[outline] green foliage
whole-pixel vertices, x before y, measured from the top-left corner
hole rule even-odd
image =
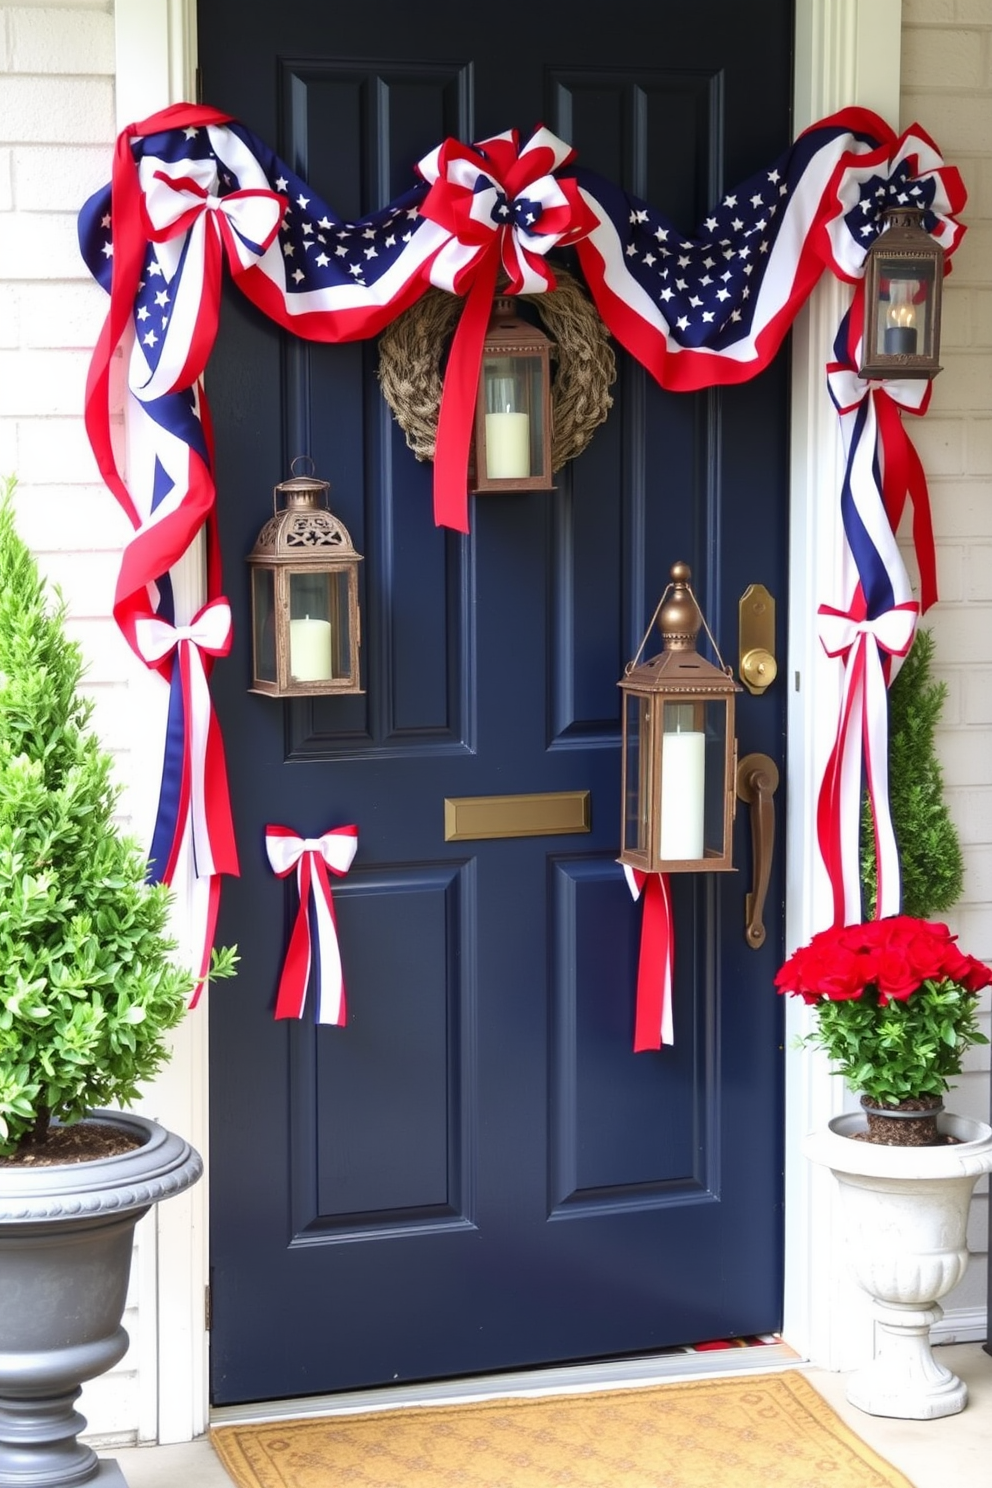
[[[15,531],[9,480],[0,502],[0,1153],[43,1135],[52,1116],[73,1122],[94,1106],[135,1101],[140,1083],[152,1077],[168,1056],[165,1034],[181,1020],[193,985],[191,974],[174,963],[175,944],[168,934],[169,891],[145,884],[145,864],[137,845],[120,835],[113,818],[117,794],[111,778],[111,760],[89,728],[91,705],[77,691],[83,670],[79,647],[64,634],[64,605],[50,601],[30,553]],[[221,974],[230,971],[230,952],[221,961]]]
[[[920,630],[889,692],[889,759],[891,816],[899,851],[902,879],[902,913],[926,919],[948,911],[959,898],[963,887],[963,860],[957,834],[944,802],[942,770],[934,747],[934,735],[946,696],[946,686],[931,679],[934,642],[930,631]],[[866,918],[874,915],[877,890],[876,860],[870,812],[866,800],[862,815],[862,885]]]
[[[949,1077],[960,1072],[962,1053],[972,1044],[989,1042],[976,1023],[978,999],[959,985],[946,981],[926,981],[910,999],[880,1005],[876,989],[870,987],[857,1000],[821,1001],[816,1005],[817,1025],[805,1042],[822,1047],[851,1090],[867,1095],[877,1105],[895,1105],[906,1099],[942,1095],[949,1087]]]

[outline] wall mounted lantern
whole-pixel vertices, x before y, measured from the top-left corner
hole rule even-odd
[[[294,475],[273,489],[273,515],[263,528],[247,560],[251,573],[252,648],[253,659],[251,691],[281,697],[361,692],[359,662],[360,628],[357,575],[362,556],[356,552],[346,528],[327,508],[328,482],[309,475]]]
[[[909,377],[933,379],[941,369],[938,361],[944,250],[921,225],[921,209],[896,207],[885,210],[886,223],[866,255],[862,377]]]
[[[732,870],[732,829],[736,800],[735,695],[742,690],[724,664],[709,632],[720,666],[714,665],[696,653],[698,631],[707,625],[689,583],[691,572],[685,563],[676,563],[671,569],[671,579],[651,620],[658,620],[664,648],[657,656],[638,664],[652,626],[619,684],[623,694],[623,814],[620,862],[648,873],[690,872]]]
[[[470,477],[471,490],[481,492],[552,490],[551,440],[552,430],[550,356],[553,344],[543,332],[517,316],[513,297],[497,296],[485,340],[478,392]]]

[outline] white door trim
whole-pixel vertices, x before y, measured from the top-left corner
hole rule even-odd
[[[790,693],[790,739],[787,778],[787,940],[796,945],[822,922],[825,889],[814,846],[815,797],[823,756],[825,687],[812,613],[815,599],[832,591],[839,556],[840,451],[835,417],[826,396],[823,371],[841,311],[843,292],[833,281],[819,285],[793,332],[789,660],[783,680]],[[802,1010],[789,1009],[786,1060],[786,1175],[785,1336],[802,1354],[827,1367],[845,1367],[871,1351],[870,1331],[855,1293],[836,1271],[835,1205],[826,1174],[811,1173],[798,1147],[802,1136],[841,1106],[843,1096],[819,1059],[790,1047],[803,1024]],[[841,107],[857,103],[874,109],[895,125],[898,119],[901,0],[796,0],[795,131]],[[189,1439],[204,1430],[208,1413],[204,1288],[208,1274],[207,1180],[158,1208],[158,1439],[164,1443]],[[115,0],[118,128],[172,102],[194,98],[196,67],[196,0]],[[208,1134],[207,1018],[204,1009],[188,1018],[178,1032],[174,1060],[155,1090],[155,1110],[206,1154]],[[199,564],[192,564],[184,581],[191,610],[203,599]]]

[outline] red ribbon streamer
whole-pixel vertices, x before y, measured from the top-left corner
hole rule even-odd
[[[635,1020],[634,1052],[660,1049],[663,1044],[673,1044],[673,1021],[672,994],[674,963],[674,939],[669,875],[655,873],[647,874],[624,867],[632,894],[643,897],[643,913],[638,968]]]

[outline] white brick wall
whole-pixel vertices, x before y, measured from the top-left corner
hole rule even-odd
[[[941,603],[928,619],[936,638],[936,666],[950,689],[939,737],[949,807],[965,848],[965,891],[952,919],[966,949],[985,958],[992,957],[992,489],[992,0],[904,0],[901,125],[918,120],[961,171],[970,198],[963,217],[969,228],[946,284],[941,356],[946,369],[935,382],[931,412],[911,429],[929,477],[938,550]],[[988,1244],[988,1184],[983,1180],[973,1206],[968,1243],[977,1254],[964,1281],[946,1301],[947,1310],[985,1307],[985,1254]],[[990,1049],[975,1047],[950,1102],[956,1110],[988,1121]],[[989,1033],[988,995],[982,1024]]]
[[[87,690],[96,703],[95,722],[117,762],[118,776],[126,786],[131,767],[134,718],[131,657],[108,613],[122,542],[130,527],[99,477],[80,418],[87,363],[106,310],[106,296],[90,279],[77,250],[76,213],[87,196],[109,177],[114,134],[114,41],[112,0],[65,0],[59,4],[0,4],[0,475],[18,475],[18,527],[71,605],[70,631],[82,642],[89,664]],[[154,1385],[154,1249],[154,1230],[142,1222],[125,1320],[132,1346],[117,1370],[84,1390],[82,1409],[95,1436],[134,1442],[149,1414],[139,1376]],[[121,817],[127,822],[130,808],[125,795]],[[141,1244],[150,1250],[147,1266],[142,1261]]]

